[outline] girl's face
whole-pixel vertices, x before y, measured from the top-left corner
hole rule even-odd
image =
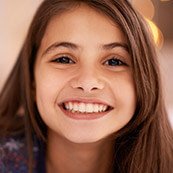
[[[117,131],[126,125],[132,117],[134,113],[136,104],[136,98],[132,70],[131,58],[128,52],[126,39],[121,31],[110,19],[96,11],[83,5],[78,8],[64,13],[53,18],[50,22],[47,28],[39,49],[36,61],[35,69],[36,102],[41,116],[48,128],[48,133],[55,137],[58,136],[64,137],[69,140],[76,143],[86,143],[95,142]]]

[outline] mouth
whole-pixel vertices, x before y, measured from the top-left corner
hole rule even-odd
[[[75,114],[75,113],[82,114],[97,114],[111,111],[114,108],[111,106],[106,104],[100,103],[90,103],[75,101],[71,102],[73,101],[66,101],[68,102],[64,102],[60,104],[60,106],[64,111],[69,112]]]

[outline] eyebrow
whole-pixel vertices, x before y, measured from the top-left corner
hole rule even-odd
[[[116,47],[120,47],[124,49],[128,52],[129,52],[129,48],[128,44],[121,42],[115,42],[107,44],[106,44],[101,47],[106,50],[110,50],[116,48]]]
[[[76,50],[80,48],[80,46],[76,44],[69,42],[56,42],[51,45],[43,52],[42,56],[43,56],[49,52],[50,51],[56,49],[60,47],[68,48],[69,49]],[[109,50],[113,49],[117,47],[120,47],[124,49],[128,52],[129,52],[129,49],[127,44],[122,42],[114,42],[112,43],[101,45],[101,48],[105,50]]]
[[[72,50],[77,49],[78,49],[79,45],[78,47],[76,44],[68,42],[56,42],[51,45],[43,52],[42,56],[43,56],[48,53],[48,52],[57,48],[62,47],[70,49],[74,49]]]

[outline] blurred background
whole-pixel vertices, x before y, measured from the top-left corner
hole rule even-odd
[[[153,32],[154,39],[156,43],[159,53],[159,58],[161,69],[162,74],[164,91],[165,95],[167,108],[169,115],[170,120],[173,126],[173,0],[130,0],[134,7],[145,17]],[[15,62],[17,56],[27,32],[30,23],[35,11],[42,0],[0,0],[0,62],[0,91],[12,67]]]

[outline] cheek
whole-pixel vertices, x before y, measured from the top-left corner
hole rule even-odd
[[[116,80],[112,80],[112,86],[115,86],[112,89],[113,91],[116,103],[121,110],[130,114],[134,113],[134,112],[136,105],[136,94],[135,90],[134,81],[132,77],[133,76],[128,75],[119,76]]]
[[[134,85],[133,80],[129,77],[126,77],[122,78],[116,79],[116,81],[113,81],[112,86],[114,86],[114,88],[112,88],[113,96],[114,94],[115,105],[115,109],[112,113],[113,115],[111,121],[108,123],[111,128],[112,126],[112,132],[115,132],[121,129],[122,128],[130,121],[134,114],[136,107],[136,97]]]
[[[38,67],[36,72],[35,73],[36,100],[37,105],[40,112],[47,112],[45,113],[52,111],[54,106],[55,105],[59,94],[66,84],[67,82],[67,77],[65,73],[59,72],[55,69],[42,67]]]
[[[47,126],[56,127],[58,123],[57,121],[57,117],[56,106],[58,97],[61,92],[61,91],[67,83],[68,81],[67,77],[65,73],[57,72],[58,71],[54,69],[54,70],[47,68],[39,67],[41,68],[37,68],[37,70],[35,74],[36,100],[37,107],[40,114],[40,115]]]
[[[54,96],[52,95],[57,96],[57,95],[67,82],[67,75],[64,73],[55,69],[52,70],[51,68],[42,68],[38,69],[35,76],[36,84],[36,93],[38,93],[42,96],[49,97],[47,98]]]

